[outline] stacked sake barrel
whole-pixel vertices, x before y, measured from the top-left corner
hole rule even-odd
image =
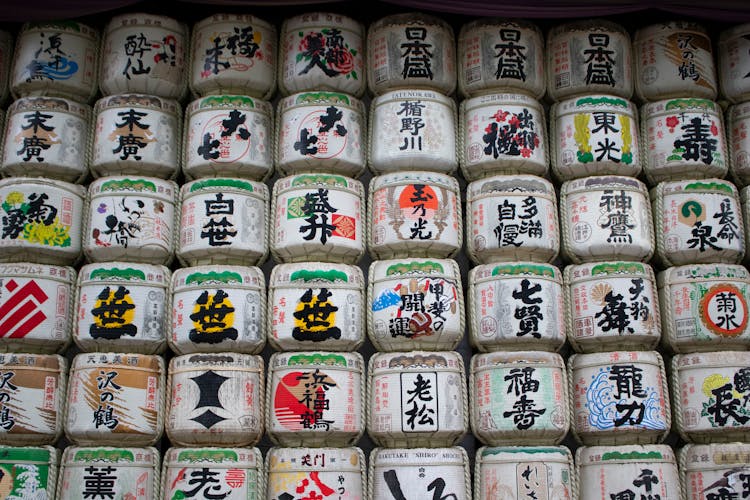
[[[654,272],[648,263],[655,251],[654,228],[646,185],[636,178],[642,171],[641,144],[636,106],[630,101],[633,93],[633,57],[629,35],[621,26],[607,21],[593,20],[563,24],[549,31],[547,43],[548,95],[555,101],[550,113],[550,134],[552,170],[560,182],[560,212],[562,231],[562,255],[569,264],[564,271],[566,326],[568,340],[576,352],[567,359],[572,408],[571,427],[574,437],[583,445],[575,452],[581,499],[597,498],[625,490],[652,489],[650,482],[659,482],[661,496],[679,497],[680,487],[675,458],[669,446],[657,444],[666,439],[671,427],[670,401],[663,357],[656,350],[660,337],[660,314]],[[657,471],[653,477],[637,477],[641,470]]]
[[[725,99],[737,104],[729,109],[730,124],[725,134],[721,108],[717,102],[717,82],[709,34],[695,23],[671,23],[642,29],[635,36],[637,91],[643,100],[641,132],[644,144],[644,170],[650,183],[657,236],[657,257],[664,269],[657,278],[662,312],[662,337],[665,348],[674,353],[671,365],[671,384],[676,430],[687,444],[680,452],[681,473],[686,497],[731,492],[734,487],[711,484],[719,476],[730,477],[732,468],[744,463],[749,444],[720,444],[748,440],[748,420],[741,399],[750,365],[747,322],[748,272],[741,264],[747,248],[740,194],[734,184],[721,179],[729,172],[739,188],[747,184],[742,165],[742,101],[747,99],[739,69],[748,65],[747,57],[739,52],[741,26],[722,34],[720,42],[721,89]],[[709,453],[713,459],[695,461],[695,457]]]
[[[370,454],[368,489],[372,498],[418,498],[428,496],[433,489],[441,495],[469,498],[471,494],[469,459],[466,448],[458,446],[468,430],[468,400],[464,359],[455,349],[464,338],[465,320],[462,279],[456,257],[463,247],[461,196],[458,181],[452,174],[457,170],[457,110],[452,94],[456,86],[455,40],[452,28],[442,20],[419,12],[385,17],[371,24],[367,35],[368,84],[373,96],[369,120],[368,165],[374,175],[369,184],[367,246],[373,260],[369,268],[367,306],[369,339],[377,350],[368,362],[367,430],[377,447]]]
[[[28,478],[28,491],[40,490],[54,496],[60,452],[52,446],[66,430],[66,388],[68,384],[68,361],[56,353],[63,351],[70,342],[74,314],[76,273],[72,266],[80,259],[86,189],[73,182],[82,182],[87,173],[88,135],[91,109],[87,102],[96,94],[98,31],[78,23],[24,25],[18,36],[15,59],[11,57],[12,42],[5,32],[1,38],[0,49],[2,63],[0,93],[4,100],[9,86],[15,100],[6,112],[6,130],[1,164],[2,234],[0,239],[1,325],[2,339],[0,359],[2,432],[0,436],[4,465],[18,467]],[[85,419],[87,424],[94,413],[95,405]]]
[[[319,12],[287,18],[280,29],[278,83],[281,96],[277,106],[274,139],[275,162],[279,177],[273,184],[270,218],[270,250],[275,262],[269,281],[269,307],[266,332],[269,344],[276,352],[270,356],[265,406],[266,432],[276,446],[267,451],[268,498],[278,498],[326,495],[335,490],[345,496],[362,497],[365,493],[365,455],[356,445],[365,432],[364,361],[358,350],[364,341],[364,313],[365,279],[358,263],[365,253],[365,187],[357,178],[365,171],[365,132],[364,105],[359,99],[366,90],[364,25],[343,15]]]
[[[560,243],[556,189],[548,180],[550,149],[544,112],[539,100],[545,94],[544,41],[539,28],[527,22],[486,19],[463,25],[458,41],[459,61],[458,83],[463,97],[459,117],[461,147],[459,156],[464,177],[470,181],[466,189],[466,253],[475,265],[468,275],[468,309],[470,343],[481,353],[472,356],[469,382],[472,433],[485,445],[476,452],[474,498],[490,499],[507,492],[544,497],[577,497],[577,488],[570,449],[560,445],[570,428],[570,399],[564,360],[558,352],[565,342],[565,319],[561,270],[551,263],[558,258]],[[529,481],[513,472],[522,468],[537,480]]]

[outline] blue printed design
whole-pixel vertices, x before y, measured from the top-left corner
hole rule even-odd
[[[401,296],[392,289],[385,289],[372,303],[372,311],[379,311],[389,308],[387,307],[398,306],[402,303]]]
[[[79,68],[78,63],[63,56],[58,56],[53,60],[49,61],[37,60],[33,60],[26,66],[29,76],[25,81],[40,80],[44,79],[53,80],[65,80],[69,79],[77,73]]]
[[[661,417],[662,412],[661,408],[662,403],[656,388],[647,385],[641,389],[646,394],[645,398],[634,397],[616,399],[617,388],[610,378],[611,366],[600,368],[598,374],[592,377],[592,381],[586,393],[586,407],[589,412],[589,423],[594,429],[607,430],[617,427],[616,422],[624,417],[624,413],[617,410],[617,404],[631,404],[635,401],[644,407],[641,421],[637,424],[626,425],[626,427],[653,430],[665,430],[665,425]]]

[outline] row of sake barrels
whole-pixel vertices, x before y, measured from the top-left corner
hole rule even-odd
[[[415,87],[451,94],[457,85],[464,96],[501,91],[519,91],[540,99],[545,92],[554,100],[587,93],[608,92],[629,99],[634,91],[644,101],[686,96],[716,99],[718,87],[710,36],[706,29],[695,22],[673,22],[647,26],[637,31],[633,45],[625,28],[607,20],[579,20],[557,26],[548,33],[546,50],[540,28],[523,20],[481,19],[463,26],[456,45],[452,28],[442,19],[422,13],[396,14],[373,22],[366,37],[363,23],[335,13],[314,12],[285,19],[278,41],[275,26],[250,15],[216,14],[195,24],[190,43],[187,25],[168,17],[137,13],[115,16],[107,25],[100,45],[98,30],[77,22],[26,23],[19,34],[12,71],[10,65],[11,35],[4,33],[0,40],[3,56],[3,82],[9,81],[13,95],[61,95],[84,101],[92,99],[99,88],[104,96],[131,91],[178,99],[186,94],[189,86],[196,95],[236,93],[269,99],[278,84],[282,95],[311,90],[331,90],[361,96],[368,87],[376,95],[398,88]],[[720,36],[718,56],[722,94],[737,103],[750,98],[746,74],[750,67],[748,24],[726,29]],[[8,84],[4,82],[1,95],[7,95]]]
[[[162,461],[156,448],[70,447],[65,449],[61,460],[58,451],[50,447],[1,448],[0,468],[11,481],[6,488],[11,498],[23,498],[27,491],[45,492],[48,498],[71,500],[82,498],[142,498],[150,500],[199,497],[255,500],[303,498],[324,498],[336,493],[342,498],[377,500],[395,498],[426,498],[433,491],[441,498],[471,500],[472,492],[469,460],[465,449],[457,447],[432,449],[373,449],[367,470],[363,451],[358,448],[270,448],[264,461],[258,448],[169,448]],[[531,498],[597,500],[604,498],[650,498],[698,500],[704,498],[738,498],[746,491],[750,445],[741,443],[686,446],[676,453],[666,445],[579,447],[574,461],[570,449],[563,447],[483,447],[476,451],[473,490],[474,500],[509,500],[525,495]]]
[[[406,172],[373,177],[366,202],[364,184],[348,177],[321,173],[300,174],[276,180],[270,198],[266,184],[235,178],[201,179],[184,184],[181,189],[172,181],[148,177],[115,176],[100,178],[86,187],[41,178],[17,177],[0,180],[0,207],[1,213],[0,262],[30,261],[58,265],[73,265],[84,255],[89,262],[128,261],[168,265],[176,255],[183,265],[225,264],[257,265],[265,261],[269,251],[277,263],[316,261],[357,264],[367,249],[374,260],[408,257],[452,258],[463,249],[465,220],[466,252],[475,264],[523,260],[553,262],[561,249],[566,261],[577,263],[607,260],[648,261],[654,256],[664,267],[696,263],[741,263],[745,255],[750,186],[740,193],[732,183],[718,179],[700,179],[659,183],[650,193],[642,182],[632,177],[604,176],[588,177],[564,183],[560,189],[559,218],[555,189],[549,181],[535,176],[495,176],[468,184],[465,219],[461,217],[461,193],[456,178],[432,172]]]
[[[308,351],[275,353],[270,357],[267,378],[261,356],[235,353],[198,353],[171,358],[167,376],[163,358],[152,354],[82,353],[73,358],[69,379],[66,360],[58,355],[0,354],[0,443],[15,445],[53,444],[63,434],[77,445],[118,445],[124,440],[137,447],[155,444],[165,432],[172,443],[184,446],[213,445],[245,446],[256,444],[267,433],[273,443],[283,446],[353,446],[366,432],[377,445],[387,447],[433,447],[457,445],[469,431],[487,445],[557,445],[571,433],[578,442],[588,445],[648,444],[662,442],[673,428],[688,442],[709,443],[743,440],[750,430],[750,352],[728,351],[674,355],[669,379],[661,355],[655,351],[619,351],[572,355],[566,366],[560,354],[537,351],[497,352],[472,356],[468,387],[462,357],[456,351],[375,353],[368,362],[367,378],[361,354]]]
[[[0,468],[12,481],[6,489],[11,498],[20,498],[33,487],[50,497],[65,500],[90,497],[99,492],[106,498],[125,498],[164,499],[202,497],[256,500],[296,498],[322,498],[336,493],[343,498],[377,500],[395,498],[424,498],[434,491],[439,498],[472,499],[472,488],[469,459],[464,448],[373,449],[367,469],[363,451],[358,448],[270,448],[264,461],[258,448],[169,448],[162,461],[156,448],[70,447],[65,449],[61,460],[58,451],[50,447],[2,448]],[[666,445],[580,447],[574,457],[567,447],[483,447],[476,452],[473,489],[474,500],[510,500],[526,494],[529,498],[599,500],[603,498],[658,498],[667,499],[738,498],[746,491],[750,445],[741,443],[686,446],[676,453]]]
[[[521,94],[488,94],[463,101],[459,119],[454,99],[430,90],[404,89],[383,94],[372,100],[369,126],[365,127],[365,105],[351,95],[320,91],[294,94],[280,101],[275,121],[270,103],[242,95],[218,95],[201,98],[188,104],[183,128],[182,109],[177,101],[144,94],[120,94],[99,99],[92,114],[89,106],[61,98],[33,97],[17,99],[8,109],[0,171],[4,176],[39,175],[71,182],[83,182],[90,173],[97,177],[122,174],[172,178],[182,171],[187,178],[224,176],[266,180],[275,169],[283,175],[313,171],[357,177],[368,167],[376,174],[398,173],[404,170],[429,170],[451,175],[459,166],[469,181],[499,173],[547,175],[550,163],[554,174],[561,182],[591,175],[637,176],[643,171],[650,184],[686,178],[723,177],[729,172],[742,187],[750,182],[750,102],[731,107],[726,135],[722,110],[714,101],[692,98],[677,98],[648,103],[642,108],[640,125],[636,108],[630,101],[610,94],[590,94],[561,101],[552,106],[549,142],[544,111],[539,101]]]
[[[650,266],[639,262],[611,261],[568,266],[563,272],[551,265],[529,262],[514,262],[476,266],[468,275],[468,299],[465,303],[459,266],[454,260],[417,258],[376,261],[370,265],[367,287],[360,267],[314,262],[277,265],[272,271],[268,293],[260,268],[222,265],[188,267],[171,272],[163,266],[118,262],[84,265],[77,276],[73,268],[29,263],[0,264],[0,325],[2,329],[0,352],[55,353],[65,351],[72,339],[82,351],[163,353],[167,346],[176,354],[228,351],[259,354],[268,343],[274,350],[295,351],[318,349],[341,351],[357,351],[367,337],[379,351],[454,350],[464,338],[467,328],[471,345],[480,352],[531,350],[558,352],[567,340],[576,352],[589,353],[622,349],[649,350],[661,345],[672,352],[683,353],[750,349],[750,273],[741,265],[703,264],[671,267],[655,276]]]

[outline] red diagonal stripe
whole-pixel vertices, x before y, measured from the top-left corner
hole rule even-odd
[[[25,337],[32,330],[46,319],[46,317],[42,311],[37,311],[34,315],[16,329],[10,336],[10,338],[18,338]]]
[[[28,316],[33,313],[37,306],[33,301],[27,300],[7,317],[3,318],[5,320],[0,325],[0,336],[6,336],[20,323]]]
[[[0,305],[0,318],[3,318],[24,299],[29,296],[35,297],[40,304],[46,301],[48,297],[35,281],[30,281],[14,293],[4,304]],[[4,335],[4,331],[0,329],[0,335]]]

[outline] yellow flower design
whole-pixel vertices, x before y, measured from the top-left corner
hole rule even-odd
[[[16,191],[11,191],[7,196],[5,202],[10,205],[15,205],[23,203],[25,199],[23,193]]]

